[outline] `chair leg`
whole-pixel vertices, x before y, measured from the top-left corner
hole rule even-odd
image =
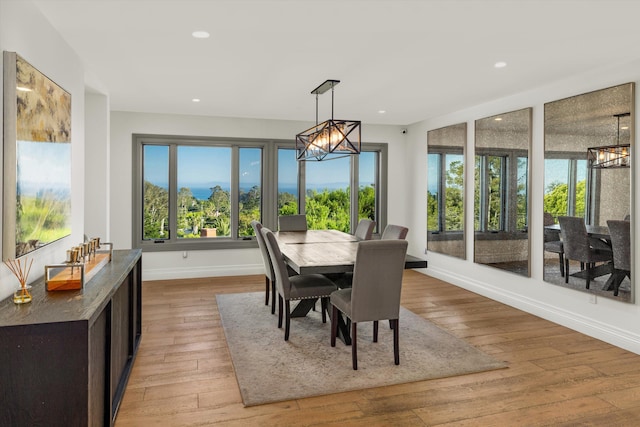
[[[271,286],[272,302],[271,313],[273,314],[275,313],[276,301],[276,285],[275,281],[271,281]]]
[[[395,365],[399,365],[399,319],[395,319],[393,320],[394,326],[394,361]]]
[[[560,267],[561,277],[564,277],[565,275],[564,262],[564,257],[563,253],[559,253],[558,255],[559,257],[559,261]]]
[[[268,305],[269,301],[270,285],[269,283],[269,279],[266,275],[265,277],[265,283],[266,287],[265,298],[265,305],[269,306]]]
[[[378,321],[373,321],[373,342],[378,342]]]
[[[283,300],[282,296],[278,294],[278,328],[282,328],[283,312]]]
[[[285,304],[285,332],[284,341],[288,341],[289,337],[290,325],[290,317],[291,319],[290,312],[290,301],[286,299]]]
[[[565,257],[565,283],[568,283],[569,279],[569,259]]]
[[[352,322],[352,338],[351,336],[352,342],[352,362],[353,370],[357,370],[357,322]]]
[[[322,299],[321,297],[321,305],[322,319],[322,323],[326,323],[326,313],[328,305],[328,299],[327,297],[323,297]]]
[[[336,342],[337,331],[338,323],[337,319],[338,317],[338,309],[334,306],[332,304],[331,326],[331,346],[335,348]]]

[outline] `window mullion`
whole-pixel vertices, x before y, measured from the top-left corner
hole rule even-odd
[[[178,189],[177,180],[177,148],[176,144],[169,144],[169,187],[168,191],[169,205],[169,236],[170,234],[169,242],[174,243],[178,241],[177,236],[177,231],[178,227],[177,222],[178,215],[177,198]]]
[[[355,233],[356,228],[359,220],[359,173],[359,156],[350,156],[350,169],[351,173],[350,178],[350,219],[351,233]]]
[[[239,212],[239,148],[236,146],[231,146],[231,156],[230,199],[231,197],[230,204],[231,208],[230,217],[230,237],[233,239],[237,239],[238,234],[239,220],[238,216]]]

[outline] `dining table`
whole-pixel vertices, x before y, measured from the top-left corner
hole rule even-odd
[[[602,264],[573,273],[570,276],[585,279],[591,279],[613,273],[613,262],[607,262]],[[601,240],[611,246],[611,240],[609,228],[607,226],[597,225],[589,225],[585,225],[587,233],[590,237],[596,238]],[[613,277],[610,277],[601,290],[613,290]],[[559,223],[551,225],[545,226],[545,230],[561,232]]]
[[[281,231],[274,233],[286,264],[298,274],[324,274],[347,273],[352,272],[354,268],[358,244],[356,236],[337,230],[308,230],[304,231]],[[315,305],[316,299],[302,299],[291,313],[291,317],[304,317]],[[348,345],[351,343],[348,323],[343,320],[341,316],[338,320],[338,337]],[[405,260],[405,269],[422,268],[427,268],[427,261],[411,255],[407,254]]]
[[[352,272],[354,267],[358,240],[354,235],[336,230],[309,230],[305,231],[281,231],[274,233],[286,263],[292,269],[299,274],[310,274],[319,273],[323,274]],[[411,255],[407,254],[405,260],[405,269],[422,268],[427,268],[427,261]]]

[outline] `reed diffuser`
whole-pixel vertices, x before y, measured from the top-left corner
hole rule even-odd
[[[5,264],[9,269],[17,278],[20,284],[20,289],[13,294],[13,302],[16,304],[23,304],[32,302],[32,297],[29,291],[31,287],[27,285],[27,279],[33,262],[33,258],[29,261],[25,256],[25,260],[10,260],[4,261]]]

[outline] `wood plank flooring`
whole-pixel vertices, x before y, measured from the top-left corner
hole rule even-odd
[[[406,271],[403,284],[402,305],[490,354],[509,363],[508,369],[343,393],[245,408],[243,407],[215,301],[216,293],[264,291],[264,276],[246,276],[147,282],[143,283],[143,334],[140,348],[116,422],[116,426],[347,426],[558,426],[640,426],[640,356],[414,271]]]

